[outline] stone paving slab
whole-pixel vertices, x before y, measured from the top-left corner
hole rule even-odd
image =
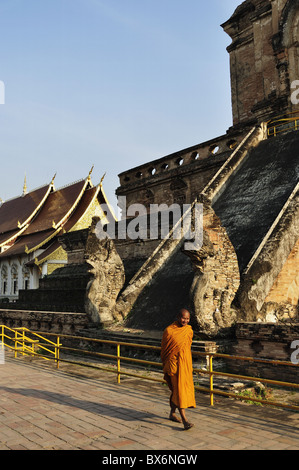
[[[7,353],[5,363],[0,365],[0,450],[97,450],[115,452],[117,456],[126,451],[146,451],[150,453],[165,451],[183,451],[196,452],[202,450],[299,450],[299,412],[243,404],[239,402],[221,397],[215,400],[215,406],[211,407],[207,396],[197,392],[197,407],[186,412],[195,427],[185,432],[181,425],[169,421],[169,393],[166,387],[158,383],[131,378],[122,378],[120,386],[116,382],[116,376],[112,374],[75,367],[71,368],[62,363],[59,370],[55,369],[52,364],[45,361],[22,358],[15,359]]]

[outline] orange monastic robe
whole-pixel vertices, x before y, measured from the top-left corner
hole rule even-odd
[[[172,393],[171,401],[179,408],[185,408],[196,407],[194,389],[192,360],[191,347],[193,335],[193,331],[191,325],[180,326],[178,322],[175,322],[164,330],[161,347],[161,357],[163,365],[163,372],[171,377]]]

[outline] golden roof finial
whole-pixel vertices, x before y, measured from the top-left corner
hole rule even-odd
[[[101,179],[100,184],[101,186],[102,184],[102,183],[106,175],[106,172],[105,172]]]
[[[53,191],[51,190],[55,191],[55,187],[54,182],[57,172],[56,174],[56,171],[49,185],[50,191]]]
[[[90,181],[91,179],[91,175],[93,171],[94,167],[94,165],[93,165],[89,173],[87,180]]]
[[[26,176],[26,172],[25,175],[24,180],[23,191],[23,195],[24,197],[27,193],[27,189]]]
[[[57,173],[56,171],[52,179],[50,184],[53,185],[54,183],[55,178],[57,174]]]

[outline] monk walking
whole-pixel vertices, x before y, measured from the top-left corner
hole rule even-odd
[[[190,314],[187,309],[182,309],[179,313],[177,321],[176,321],[165,329],[163,334],[161,348],[161,357],[163,365],[164,378],[168,385],[171,392],[170,403],[170,412],[169,419],[173,421],[183,423],[185,431],[189,429],[194,425],[187,420],[185,413],[186,408],[196,407],[193,378],[193,373],[191,347],[193,335],[192,327],[189,324],[190,318]],[[175,414],[177,408],[179,410],[180,418]]]

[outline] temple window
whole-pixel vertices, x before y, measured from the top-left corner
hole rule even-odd
[[[1,269],[1,294],[3,295],[7,293],[7,266],[5,265],[3,265]]]
[[[13,264],[11,270],[11,293],[12,295],[16,295],[18,292],[18,269],[16,265],[17,264]]]

